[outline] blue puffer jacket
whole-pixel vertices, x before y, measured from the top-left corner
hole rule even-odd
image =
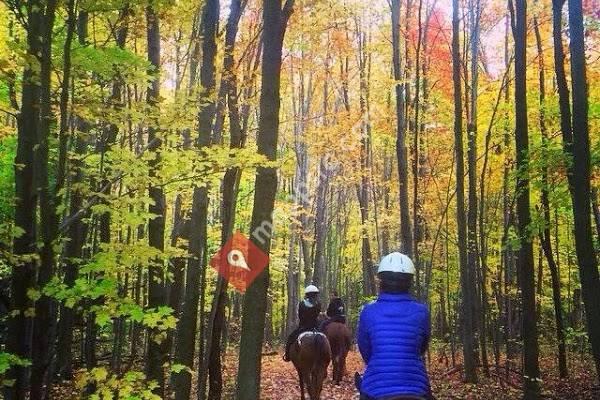
[[[367,366],[362,382],[361,392],[374,399],[396,395],[409,395],[426,396],[430,390],[428,375],[422,357],[422,353],[427,347],[430,335],[430,326],[429,313],[425,305],[419,303],[409,294],[397,294],[381,293],[376,301],[365,306],[361,312],[358,330],[358,347]]]

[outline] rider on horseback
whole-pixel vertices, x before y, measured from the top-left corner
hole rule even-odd
[[[332,322],[346,323],[346,315],[345,306],[343,300],[339,296],[337,290],[332,290],[330,297],[330,302],[326,312],[328,318],[322,322],[319,328],[320,332],[325,332],[326,326]]]
[[[305,298],[300,302],[298,307],[299,327],[290,334],[287,341],[285,350],[284,361],[290,361],[289,356],[290,347],[298,338],[300,334],[307,331],[316,330],[318,326],[318,318],[321,312],[321,305],[318,299],[319,290],[315,285],[310,285],[305,288]]]
[[[416,270],[409,256],[396,252],[383,257],[378,267],[379,295],[376,301],[365,306],[361,312],[357,335],[358,347],[367,367],[361,382],[356,382],[361,394],[361,400],[400,399],[431,399],[430,384],[423,357],[428,347],[430,336],[430,324],[429,313],[425,305],[417,302],[409,293]]]

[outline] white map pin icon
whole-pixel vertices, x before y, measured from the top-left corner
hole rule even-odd
[[[227,256],[227,260],[230,265],[237,268],[243,269],[249,271],[251,271],[246,262],[244,255],[240,250],[234,249],[228,252]]]

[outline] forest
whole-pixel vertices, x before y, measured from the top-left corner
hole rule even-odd
[[[353,340],[340,384],[330,369],[320,394],[308,393],[311,400],[359,399],[353,376],[366,370],[355,340],[363,307],[378,297],[380,259],[398,250],[414,262],[412,297],[429,309],[429,346],[420,359],[430,373],[431,399],[600,399],[600,2],[592,0],[0,0],[0,397],[9,400],[83,399],[296,400],[302,396],[294,364],[281,360],[287,337],[299,324],[298,306],[311,284],[318,288],[323,310],[337,293],[346,306],[345,320]]]

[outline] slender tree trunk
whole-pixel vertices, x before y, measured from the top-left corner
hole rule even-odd
[[[169,294],[168,300],[169,306],[173,309],[175,317],[180,318],[181,307],[185,286],[185,273],[186,259],[183,257],[175,257],[170,262],[170,270],[172,274],[171,282],[169,282]],[[182,206],[182,195],[177,195],[174,202],[173,209],[173,227],[171,233],[171,247],[185,250],[184,246],[180,243],[180,239],[189,240],[189,235],[187,222]],[[170,338],[168,347],[171,348],[173,344],[173,340],[174,332],[169,334]]]
[[[30,359],[31,352],[32,318],[24,312],[33,305],[26,292],[34,285],[35,269],[35,260],[29,256],[36,254],[36,215],[37,195],[34,184],[34,154],[38,136],[38,123],[40,107],[40,87],[39,76],[32,64],[27,64],[23,73],[21,108],[17,121],[18,129],[17,148],[15,160],[15,226],[22,230],[22,234],[14,237],[13,251],[16,256],[25,256],[11,272],[11,300],[10,309],[14,313],[8,324],[7,352],[14,354],[24,359]],[[27,3],[27,55],[33,59],[38,56],[41,46],[40,39],[42,24],[42,6],[40,1],[33,0]],[[7,375],[7,379],[14,379],[14,384],[3,389],[7,400],[17,400],[26,399],[29,368],[15,365]]]
[[[296,261],[296,249],[297,235],[296,230],[300,228],[293,223],[291,225],[291,235],[289,239],[288,267],[287,276],[287,290],[286,325],[285,336],[289,335],[294,328],[298,325],[298,316],[296,310],[297,305],[300,301],[299,296],[300,272],[299,265]],[[301,260],[299,256],[297,260]]]
[[[376,291],[375,284],[375,279],[373,271],[373,259],[371,247],[371,243],[367,226],[369,218],[369,192],[370,194],[369,170],[371,162],[370,157],[370,126],[368,104],[368,88],[367,65],[368,61],[366,33],[358,31],[359,51],[359,74],[360,84],[359,105],[362,118],[361,127],[361,141],[360,156],[361,178],[357,191],[361,217],[362,231],[362,241],[361,252],[362,262],[363,296],[370,296],[374,295]]]
[[[583,299],[588,331],[596,368],[597,378],[600,379],[600,297],[597,292],[600,287],[600,280],[591,224],[590,196],[591,192],[590,181],[591,168],[590,161],[590,144],[588,120],[588,94],[586,70],[585,37],[583,19],[582,0],[568,0],[569,20],[571,67],[571,76],[573,100],[572,109],[572,155],[573,159],[572,168],[569,172],[571,184],[575,230],[575,241]]]
[[[474,342],[474,323],[472,309],[472,298],[471,293],[473,289],[471,276],[468,265],[467,246],[465,245],[467,237],[467,230],[464,205],[464,160],[463,137],[463,115],[461,77],[460,40],[459,4],[458,0],[453,0],[453,25],[452,48],[454,96],[454,126],[456,161],[456,190],[459,260],[461,273],[462,305],[463,349],[466,382],[477,383]]]
[[[65,41],[63,48],[63,72],[59,105],[60,109],[59,136],[58,173],[56,180],[56,194],[64,187],[66,178],[67,166],[68,131],[69,129],[69,112],[68,108],[69,102],[69,95],[71,88],[71,48],[77,20],[75,9],[75,0],[68,0],[67,5],[67,15]]]
[[[155,336],[158,332],[154,329],[148,329],[148,344],[146,370],[147,378],[157,382],[158,386],[154,392],[160,396],[164,396],[164,365],[168,356],[167,340],[160,341]],[[165,215],[166,211],[165,198],[162,188],[151,183],[149,189],[149,195],[153,202],[148,209],[153,216],[148,223],[148,244],[160,251],[164,251]],[[157,259],[149,268],[148,275],[148,306],[153,309],[167,304],[164,267],[161,259]],[[146,7],[148,55],[148,60],[156,71],[160,71],[160,42],[159,19],[154,3]],[[160,149],[163,142],[158,133],[158,118],[153,118],[148,129],[148,150],[155,153],[154,157],[149,163],[149,175],[151,179],[157,177],[156,170],[160,164]],[[152,108],[152,112],[158,113],[158,106],[160,95],[160,79],[157,75],[147,90],[147,102]]]
[[[560,278],[554,255],[552,248],[552,241],[550,229],[551,223],[549,193],[550,188],[548,180],[548,161],[545,156],[541,174],[542,184],[541,202],[544,219],[544,227],[540,236],[540,243],[546,258],[551,275],[553,299],[558,347],[558,362],[560,377],[565,379],[568,375],[564,327],[561,295],[560,290]],[[548,154],[548,148],[549,142],[546,121],[546,111],[545,68],[545,63],[538,19],[534,16],[534,26],[538,56],[539,82],[539,104],[540,108],[539,117],[539,123],[542,139],[542,148],[543,154]]]
[[[224,68],[221,86],[222,91],[224,86],[229,110],[230,134],[230,148],[235,149],[242,148],[244,144],[241,125],[237,98],[238,94],[237,83],[234,67],[234,49],[238,28],[239,21],[246,3],[239,0],[234,0],[231,4],[226,30],[224,63]],[[225,328],[225,307],[227,299],[227,282],[220,275],[217,282],[216,293],[213,302],[208,331],[209,335],[208,355],[206,359],[209,376],[209,399],[220,399],[222,395],[223,384],[221,360],[223,349],[222,342],[223,332]],[[223,186],[221,213],[222,230],[221,245],[225,245],[232,235],[234,230],[236,205],[241,171],[237,166],[226,171],[223,181]]]
[[[513,33],[515,44],[515,135],[517,175],[516,200],[518,227],[520,242],[519,254],[517,258],[517,265],[521,290],[523,317],[522,334],[523,338],[524,388],[524,399],[538,399],[540,394],[539,375],[539,354],[535,289],[535,277],[532,240],[529,229],[531,223],[528,155],[529,147],[529,138],[528,134],[526,81],[527,67],[526,60],[527,36],[527,5],[525,0],[516,0],[513,21]]]
[[[327,277],[329,264],[326,260],[326,250],[328,227],[328,219],[327,199],[329,188],[330,173],[328,168],[327,155],[322,155],[319,164],[318,181],[315,200],[316,208],[314,228],[315,234],[314,268],[313,283],[320,288],[323,298],[328,298],[329,287]],[[329,102],[328,98],[329,94],[329,54],[326,55],[325,62],[325,76],[323,84],[323,127],[328,125]]]
[[[63,80],[61,89],[60,104],[59,158],[59,171],[67,171],[67,158],[69,123],[69,95],[71,88],[71,47],[77,21],[77,16],[75,12],[75,0],[69,0],[67,7],[68,17],[66,25],[67,29],[63,53]],[[74,312],[73,308],[60,304],[60,320],[58,326],[58,339],[57,350],[56,375],[60,378],[70,379],[72,375],[72,344],[73,338]],[[65,272],[64,283],[71,288],[77,276],[77,268],[75,257],[80,258],[83,244],[81,225],[78,219],[69,228],[68,234],[69,240],[66,245],[65,254],[66,261],[64,267]],[[72,208],[76,207],[74,212],[78,212],[82,205],[82,195],[76,190],[72,190],[69,216],[74,213]],[[74,161],[72,166],[75,171],[72,182],[81,182],[82,177],[81,170],[82,165],[78,161]],[[85,149],[79,144],[83,141],[77,136],[75,148],[76,153]],[[61,177],[57,177],[57,187],[62,187],[66,179],[66,174]]]
[[[420,116],[421,76],[421,47],[424,40],[422,15],[423,5],[423,0],[419,0],[418,5],[418,12],[417,16],[418,30],[415,57],[415,91],[413,107],[414,109],[413,134],[413,159],[412,163],[413,181],[413,260],[415,263],[417,273],[415,281],[416,287],[416,294],[418,299],[423,299],[423,285],[421,282],[422,271],[419,256],[419,242],[423,240],[423,231],[422,220],[420,214],[419,182],[422,172],[420,165],[422,161],[421,148],[421,125],[419,121]]]
[[[188,262],[188,267],[186,275],[186,289],[182,315],[178,325],[178,339],[176,345],[176,361],[190,368],[194,368],[194,362],[199,302],[201,316],[200,329],[204,330],[204,289],[205,271],[207,263],[208,189],[204,187],[196,187],[193,194],[191,219],[190,220],[190,241],[189,248],[191,256]],[[198,114],[198,136],[196,144],[197,148],[201,150],[210,144],[215,112],[215,102],[212,96],[215,88],[215,80],[216,38],[219,16],[219,0],[209,0],[204,4],[200,24],[202,31],[202,60],[200,74],[200,82],[202,89],[200,96],[200,108]],[[176,400],[188,400],[191,392],[191,375],[185,371],[175,375],[174,381]],[[198,374],[198,399],[204,399],[206,390],[206,370],[202,367]],[[198,352],[199,366],[204,367],[204,338],[201,334]]]
[[[502,300],[501,309],[501,321],[499,325],[503,327],[502,334],[506,350],[506,368],[507,374],[512,363],[513,355],[513,333],[512,326],[513,304],[511,292],[512,282],[513,258],[513,253],[508,238],[508,233],[513,223],[512,218],[512,199],[510,195],[509,183],[509,179],[512,169],[511,140],[509,107],[510,103],[510,82],[509,80],[503,90],[503,102],[504,106],[503,119],[503,141],[502,146],[504,166],[502,183],[503,231],[502,239],[500,245],[502,257],[501,262],[502,267],[499,273],[500,291]],[[506,70],[509,71],[512,62],[509,53],[509,46],[510,18],[507,11],[505,18],[504,47],[504,62]]]
[[[40,228],[42,247],[39,252],[40,258],[40,263],[37,280],[37,288],[40,292],[50,281],[55,273],[55,256],[54,247],[58,231],[57,198],[50,180],[49,161],[49,144],[53,119],[51,104],[52,43],[55,14],[57,4],[55,0],[46,1],[44,16],[42,20],[42,42],[40,56],[40,115],[38,131],[38,146],[35,163],[39,196],[40,214]],[[39,400],[47,398],[50,382],[48,373],[52,359],[52,353],[56,332],[56,322],[57,306],[56,301],[49,296],[42,294],[40,299],[36,301],[32,346],[32,362],[30,399]]]
[[[327,267],[325,257],[325,248],[327,233],[327,209],[327,194],[329,186],[329,177],[325,157],[324,155],[319,162],[319,166],[317,190],[315,201],[316,205],[315,220],[315,248],[314,255],[313,284],[320,288],[323,296],[327,299],[327,278],[326,280]]]
[[[264,48],[262,63],[262,77],[258,139],[258,152],[271,160],[276,160],[279,120],[280,98],[280,84],[282,48],[287,22],[292,11],[294,0],[288,0],[282,11],[281,0],[263,0]],[[236,398],[238,400],[253,400],[260,397],[261,356],[263,340],[269,281],[269,267],[268,264],[247,290],[244,299]],[[254,203],[251,226],[251,239],[265,254],[269,254],[273,224],[272,215],[277,187],[277,171],[273,168],[259,167],[256,176]]]
[[[470,27],[470,92],[468,98],[467,144],[468,174],[468,181],[467,244],[467,267],[469,272],[471,288],[469,295],[470,299],[472,318],[474,322],[474,328],[480,332],[474,332],[477,342],[477,333],[480,337],[481,357],[484,369],[488,370],[487,350],[483,332],[484,318],[481,312],[481,296],[477,293],[486,290],[482,282],[475,278],[479,276],[479,256],[480,246],[478,238],[477,222],[478,214],[477,175],[477,162],[478,158],[477,149],[478,127],[477,123],[478,113],[477,104],[478,106],[479,46],[480,14],[480,0],[470,1],[469,13]]]
[[[410,216],[409,205],[408,172],[408,157],[406,143],[406,125],[405,102],[405,86],[401,81],[404,75],[402,69],[400,45],[400,16],[401,4],[400,0],[393,0],[391,5],[393,56],[393,66],[396,96],[396,112],[397,122],[396,153],[398,161],[399,185],[400,221],[401,251],[412,258],[413,248],[413,237]]]
[[[305,283],[310,284],[313,280],[313,261],[310,242],[308,239],[312,233],[311,227],[313,223],[310,216],[310,196],[308,183],[309,165],[308,151],[306,140],[306,125],[310,114],[312,99],[312,72],[309,73],[308,84],[305,84],[306,79],[303,69],[298,70],[299,80],[297,100],[294,99],[295,91],[294,93],[295,85],[292,85],[292,99],[294,107],[294,118],[297,122],[294,125],[294,148],[297,160],[295,190],[295,197],[296,205],[299,209],[300,213],[299,217],[302,229],[300,237],[300,243],[304,263],[305,275]],[[306,55],[302,51],[302,61]],[[292,82],[294,71],[292,67]]]

